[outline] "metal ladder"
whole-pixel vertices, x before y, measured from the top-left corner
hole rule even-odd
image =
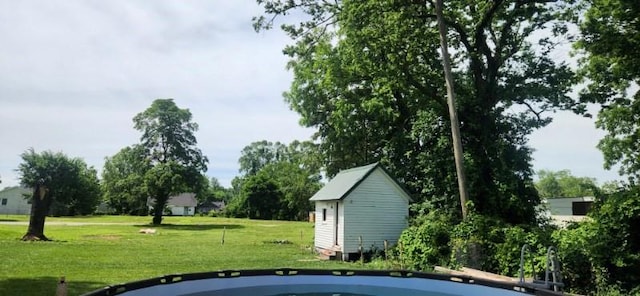
[[[559,262],[557,256],[557,251],[555,247],[551,246],[547,249],[545,277],[544,281],[536,279],[536,272],[533,258],[533,254],[527,244],[524,244],[521,250],[519,277],[520,284],[529,284],[546,289],[558,292],[565,286],[562,282],[562,276],[560,270]],[[533,283],[525,283],[524,273],[525,254],[528,250],[531,260],[531,264],[533,276]]]

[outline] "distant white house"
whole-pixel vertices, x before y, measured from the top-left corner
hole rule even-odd
[[[197,204],[197,200],[195,198],[195,193],[182,193],[177,195],[170,197],[167,202],[167,208],[170,213],[168,214],[175,216],[195,216],[195,209]],[[149,209],[152,209],[156,201],[150,198],[148,202]]]
[[[29,215],[31,210],[31,204],[28,198],[25,198],[25,195],[30,197],[32,193],[30,189],[26,188],[18,187],[8,187],[0,191],[0,214],[11,215],[11,214],[18,215]]]
[[[380,250],[384,249],[384,241],[387,240],[389,245],[396,244],[403,230],[407,227],[408,219],[408,205],[411,199],[406,190],[377,163],[369,165],[345,170],[339,173],[310,199],[315,202],[315,248],[319,253],[347,260],[354,258],[359,255],[360,239],[362,239],[362,245],[364,252],[373,248]]]
[[[593,197],[573,197],[571,198],[550,198],[544,199],[542,205],[544,214],[552,219],[552,222],[560,226],[564,226],[569,222],[573,222],[580,221],[586,218],[587,213],[591,209],[594,199]]]

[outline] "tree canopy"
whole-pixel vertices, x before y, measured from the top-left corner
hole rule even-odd
[[[601,104],[596,126],[608,132],[599,143],[598,147],[603,152],[606,168],[610,169],[616,164],[620,166],[620,174],[628,176],[631,182],[640,181],[640,88],[640,56],[636,53],[640,47],[640,2],[633,0],[592,0],[580,25],[582,36],[576,44],[577,48],[586,54],[581,62],[581,73],[587,80],[587,88],[582,91],[581,98],[585,102]]]
[[[17,170],[20,176],[20,182],[22,186],[33,189],[33,193],[31,198],[32,206],[29,227],[22,240],[48,240],[44,233],[44,224],[46,217],[49,213],[53,204],[57,205],[59,213],[64,215],[89,214],[93,212],[99,202],[100,190],[96,171],[79,158],[71,158],[60,152],[55,153],[48,150],[37,154],[32,148],[21,154],[22,161]]]
[[[548,198],[569,197],[573,197],[596,196],[599,190],[594,178],[584,177],[574,177],[569,170],[553,171],[541,170],[537,173],[539,179],[535,185],[540,197]]]
[[[139,145],[134,145],[121,149],[118,153],[111,157],[106,157],[102,175],[102,185],[103,197],[109,206],[118,214],[148,215],[147,200],[148,197],[146,188],[144,185],[144,176],[151,166],[143,147]]]
[[[317,152],[317,145],[307,141],[302,142],[294,141],[288,145],[278,142],[271,142],[264,140],[251,143],[243,149],[239,159],[240,170],[244,175],[234,178],[232,183],[236,191],[236,195],[227,209],[227,215],[231,216],[257,218],[265,218],[265,212],[270,219],[293,220],[305,220],[312,205],[309,199],[320,187],[320,165]],[[260,210],[260,217],[256,216],[256,206],[269,204],[277,210],[273,212],[269,212],[264,209]],[[265,199],[272,198],[267,202],[256,200],[261,195],[252,193],[265,190],[271,193]],[[270,187],[275,185],[275,189]],[[251,209],[247,208],[252,205]]]
[[[156,99],[149,108],[133,117],[134,127],[142,133],[140,146],[144,149],[145,159],[149,161],[150,167],[144,174],[144,183],[147,193],[154,201],[154,213],[153,224],[161,224],[162,216],[165,205],[171,195],[183,192],[204,192],[203,188],[206,184],[206,179],[201,174],[207,170],[208,160],[197,147],[195,133],[199,126],[192,121],[192,115],[188,109],[181,109],[170,99]]]
[[[405,183],[420,201],[426,201],[430,206],[456,213],[459,207],[443,76],[439,52],[439,40],[433,3],[429,1],[260,1],[266,13],[254,19],[257,30],[271,28],[276,18],[295,13],[305,15],[305,21],[281,25],[295,42],[284,50],[291,58],[288,66],[295,78],[285,97],[291,108],[300,114],[302,125],[318,128],[316,136],[328,175],[332,176],[342,169],[380,161]],[[545,1],[487,1],[445,1],[444,16],[448,29],[450,45],[454,50],[453,65],[463,146],[471,200],[477,212],[498,216],[512,223],[532,222],[538,198],[533,186],[531,166],[531,150],[527,145],[527,135],[551,121],[543,112],[562,109],[584,110],[582,106],[566,95],[575,79],[567,64],[552,59],[548,54],[556,45],[549,36],[540,38],[534,33],[546,30],[561,34],[567,31],[562,19],[565,8],[561,3]]]

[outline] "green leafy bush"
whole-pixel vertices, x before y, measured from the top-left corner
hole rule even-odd
[[[421,217],[419,222],[403,231],[399,241],[398,251],[400,252],[400,259],[408,269],[419,270],[432,270],[434,265],[446,265],[447,261],[450,256],[450,249],[449,245],[450,237],[451,221],[449,217],[445,215],[439,214],[435,211],[432,211]]]
[[[636,186],[613,193],[600,199],[590,214],[591,220],[586,221],[572,225],[567,229],[555,231],[553,237],[557,244],[560,258],[562,263],[564,280],[570,291],[578,293],[595,293],[599,295],[616,295],[614,294],[635,295],[640,294],[640,248],[640,187]]]

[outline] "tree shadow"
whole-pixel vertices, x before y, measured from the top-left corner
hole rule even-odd
[[[244,228],[244,226],[235,224],[163,224],[159,225],[147,224],[138,224],[133,227],[144,228],[154,228],[161,229],[178,230],[201,231],[205,230],[222,229],[237,229]]]
[[[36,277],[34,278],[10,278],[0,279],[0,295],[23,295],[27,296],[32,295],[56,295],[56,291],[59,278],[51,277]],[[67,279],[67,287],[68,295],[79,295],[102,288],[108,285],[107,283],[101,282],[74,281],[73,279]]]

